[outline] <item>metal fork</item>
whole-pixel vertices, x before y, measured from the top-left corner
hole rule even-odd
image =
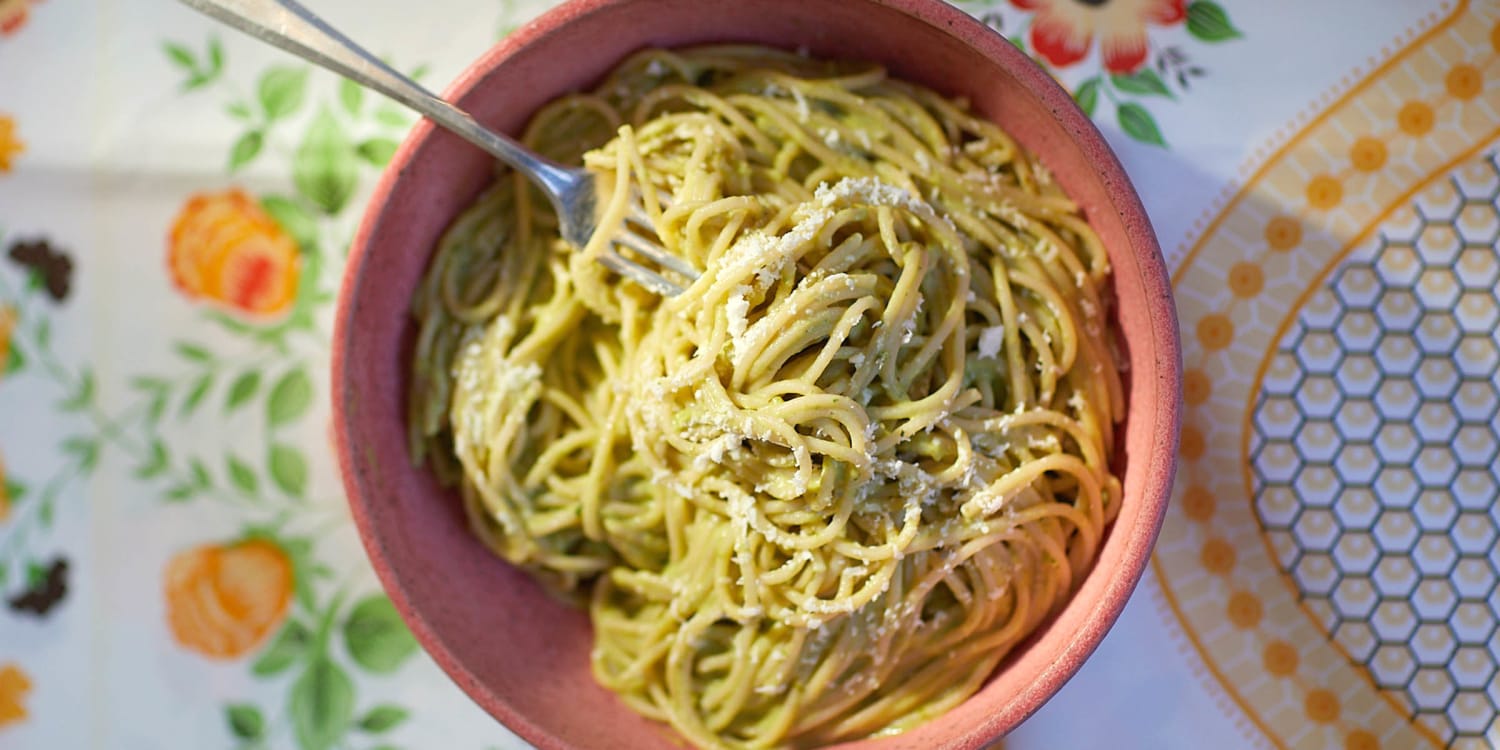
[[[487,129],[463,111],[435,95],[375,57],[293,0],[180,0],[187,5],[222,22],[389,97],[460,136],[527,176],[545,193],[558,214],[562,238],[576,248],[584,247],[598,229],[598,194],[595,174],[582,169],[568,168],[538,156],[506,136]],[[612,271],[666,297],[680,293],[684,286],[635,258],[643,259],[692,283],[700,275],[690,264],[666,251],[656,236],[650,218],[638,202],[633,202],[624,225],[598,260]]]

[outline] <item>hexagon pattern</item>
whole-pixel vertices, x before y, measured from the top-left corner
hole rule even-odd
[[[1500,631],[1500,464],[1500,254],[1495,247],[1500,218],[1500,167],[1491,155],[1487,180],[1452,180],[1417,203],[1418,227],[1400,238],[1385,234],[1351,254],[1303,309],[1280,342],[1256,405],[1250,457],[1258,518],[1308,610],[1350,657],[1366,665],[1377,684],[1416,720],[1438,731],[1447,742],[1483,738],[1500,726]]]

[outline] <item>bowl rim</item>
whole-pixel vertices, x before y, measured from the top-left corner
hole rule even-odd
[[[1171,427],[1157,432],[1143,458],[1150,459],[1130,536],[1125,540],[1121,563],[1068,639],[1058,642],[1054,662],[1000,708],[961,734],[963,746],[975,746],[1002,736],[1040,709],[1080,670],[1117,620],[1145,572],[1164,520],[1175,475],[1180,425],[1182,356],[1177,316],[1165,260],[1138,192],[1108,141],[1065,89],[1045,70],[996,31],[945,0],[857,0],[891,9],[957,39],[987,59],[994,60],[1046,108],[1094,164],[1096,173],[1111,186],[1127,243],[1136,250],[1141,285],[1150,331],[1149,337],[1162,363],[1153,391],[1174,396],[1154,400],[1154,424]],[[332,428],[342,483],[360,539],[381,584],[416,639],[441,668],[479,706],[521,738],[542,750],[567,750],[571,747],[501,698],[448,647],[402,585],[372,515],[350,436],[349,416],[357,409],[345,359],[354,325],[354,297],[381,214],[416,151],[440,129],[431,122],[421,118],[401,144],[370,195],[350,249],[338,294],[332,340],[331,363]],[[498,63],[580,17],[644,0],[566,0],[541,14],[487,49],[444,89],[443,97],[451,102],[470,92]]]

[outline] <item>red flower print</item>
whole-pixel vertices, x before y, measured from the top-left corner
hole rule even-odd
[[[11,35],[17,32],[24,24],[28,17],[28,7],[39,0],[0,0],[0,35]]]
[[[1165,26],[1182,22],[1186,16],[1185,0],[1010,0],[1017,8],[1035,12],[1030,31],[1030,46],[1053,67],[1064,67],[1082,60],[1088,53],[1094,36],[1099,36],[1104,69],[1112,73],[1132,73],[1147,61],[1147,23]]]
[[[190,297],[204,299],[248,317],[275,318],[287,312],[294,303],[300,275],[300,255],[295,241],[250,195],[236,188],[228,191],[195,195],[186,202],[174,223],[169,240],[169,265],[176,286]]]

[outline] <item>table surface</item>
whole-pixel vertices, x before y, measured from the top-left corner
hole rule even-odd
[[[1118,624],[1075,680],[1004,742],[1006,748],[1475,748],[1500,746],[1498,487],[1500,234],[1500,7],[1494,1],[970,0],[959,4],[1013,38],[1072,89],[1117,150],[1145,200],[1172,269],[1184,337],[1186,405],[1177,491],[1152,566]],[[415,645],[380,590],[349,521],[327,438],[330,302],[364,197],[414,117],[174,4],[94,0],[0,0],[0,594],[0,748],[394,747],[525,748],[472,704]],[[319,0],[315,9],[400,67],[441,85],[496,39],[552,4],[539,0]],[[253,293],[203,280],[228,262],[258,274]]]

